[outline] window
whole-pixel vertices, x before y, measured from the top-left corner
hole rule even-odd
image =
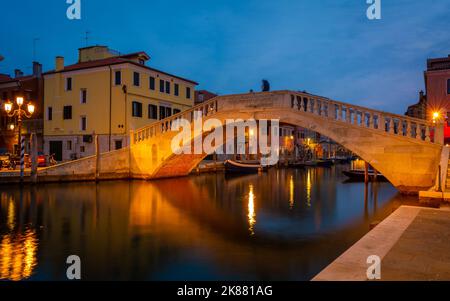
[[[132,116],[135,117],[142,117],[142,103],[135,101],[133,101],[132,104]]]
[[[66,89],[67,91],[71,91],[72,89],[72,79],[73,78],[70,77],[66,78]]]
[[[162,120],[162,119],[166,118],[166,107],[162,106],[160,106],[159,109],[159,119]]]
[[[64,120],[71,119],[72,119],[72,106],[64,106],[63,111],[63,118]]]
[[[173,113],[174,115],[179,113],[182,111],[178,109],[173,109]]]
[[[115,150],[118,150],[122,148],[122,140],[115,140]]]
[[[47,110],[47,118],[50,122],[52,119],[52,107],[48,107]]]
[[[85,89],[81,89],[80,92],[80,103],[85,104],[87,101],[87,90]]]
[[[174,86],[174,94],[175,96],[179,96],[179,85],[175,83]]]
[[[83,145],[81,146],[80,147],[80,152],[83,153],[85,152],[85,146]]]
[[[80,130],[82,131],[86,131],[87,127],[87,121],[86,116],[81,116],[80,119]]]
[[[160,80],[160,92],[163,93],[164,93],[165,81],[164,80]]]
[[[67,150],[72,150],[72,142],[73,141],[69,140],[67,142]]]
[[[6,101],[8,98],[8,91],[7,93],[6,91],[2,93],[2,99]]]
[[[191,98],[191,91],[190,87],[186,87],[186,98],[189,99]]]
[[[172,108],[168,107],[166,107],[166,117],[170,117],[172,114]]]
[[[133,82],[134,86],[140,86],[140,74],[137,72],[133,72]]]
[[[115,71],[115,85],[121,85],[121,71]]]
[[[447,79],[447,94],[450,94],[450,79]]]
[[[149,78],[149,87],[151,90],[155,90],[155,78],[151,76]]]
[[[167,81],[165,83],[165,92],[168,94],[170,94],[170,83],[171,82]]]
[[[152,104],[149,104],[148,107],[148,118],[151,119],[157,119],[157,106]]]

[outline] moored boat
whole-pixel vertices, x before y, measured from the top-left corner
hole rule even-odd
[[[365,173],[364,170],[360,170],[355,169],[347,171],[342,171],[342,173],[348,177],[353,180],[362,181],[364,181],[365,177]],[[387,181],[387,180],[381,173],[377,173],[375,176],[375,172],[373,170],[369,170],[368,175],[370,180],[375,180],[375,177],[377,181]]]
[[[239,173],[256,173],[260,171],[265,171],[267,170],[267,166],[263,166],[259,164],[251,163],[238,162],[231,160],[226,160],[224,163],[225,168],[226,172]]]

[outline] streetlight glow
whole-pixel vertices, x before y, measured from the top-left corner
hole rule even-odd
[[[23,105],[24,100],[23,97],[17,97],[16,100],[17,105],[19,106]]]
[[[28,102],[27,108],[29,113],[32,114],[33,114],[35,110],[35,106],[30,102],[29,104]]]
[[[4,104],[5,110],[7,113],[10,113],[12,109],[12,103],[9,101]]]

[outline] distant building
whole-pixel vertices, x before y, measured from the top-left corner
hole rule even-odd
[[[129,130],[139,128],[187,109],[194,105],[194,95],[197,82],[146,66],[146,62],[151,58],[144,52],[139,52],[122,55],[104,46],[94,46],[79,49],[79,57],[77,63],[70,65],[64,65],[64,57],[56,57],[55,70],[44,73],[45,85],[44,152],[48,154],[54,154],[58,162],[91,155],[95,153],[94,133],[99,136],[100,151],[104,152],[121,148],[129,145]]]
[[[42,151],[43,147],[43,90],[42,65],[37,62],[33,62],[32,74],[28,75],[24,75],[22,71],[16,68],[14,77],[4,74],[0,74],[0,103],[1,107],[0,112],[0,153],[8,152],[11,153],[17,153],[19,148],[18,139],[17,117],[8,117],[4,109],[4,103],[9,100],[15,104],[13,108],[17,108],[14,100],[19,96],[24,97],[25,103],[31,100],[35,107],[35,111],[30,119],[24,118],[22,125],[22,135],[24,135],[26,140],[26,152],[29,152],[30,142],[29,138],[31,133],[37,134],[38,151]],[[26,110],[26,106],[21,108]]]
[[[427,118],[427,98],[423,91],[420,91],[419,96],[419,102],[413,105],[409,106],[405,115],[416,118],[425,119]]]
[[[434,112],[438,112],[447,119],[445,130],[445,135],[446,143],[450,143],[450,123],[449,119],[450,115],[450,54],[449,57],[429,59],[427,61],[427,69],[424,73],[425,84],[426,88],[427,106],[427,119],[431,119]]]
[[[219,95],[215,94],[206,90],[197,90],[199,91],[195,91],[195,104],[198,104],[209,100]]]
[[[437,110],[442,109],[446,112],[450,112],[450,56],[443,58],[427,59],[427,69],[424,73],[425,82],[427,98],[430,111],[431,110]]]

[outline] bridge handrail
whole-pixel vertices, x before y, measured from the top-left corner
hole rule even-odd
[[[250,94],[239,94],[222,96],[218,96],[197,105],[185,111],[180,112],[164,119],[156,121],[147,126],[135,130],[130,131],[130,139],[135,143],[153,136],[170,130],[171,122],[181,117],[193,122],[193,113],[196,111],[202,111],[204,115],[208,116],[217,112],[219,108],[219,102],[225,102],[230,100],[246,98],[250,100],[259,98],[270,97],[280,97],[282,101],[273,102],[274,107],[289,107],[292,109],[314,114],[351,124],[373,129],[378,129],[389,134],[399,135],[428,142],[432,142],[431,132],[434,130],[434,136],[433,143],[436,139],[435,124],[426,120],[411,117],[372,109],[339,101],[334,100],[324,97],[303,92],[284,90],[283,91],[265,92]],[[283,97],[291,97],[290,101],[285,99]],[[380,125],[384,123],[384,127]]]
[[[210,114],[217,111],[217,101],[219,97],[214,97],[214,98],[196,105],[189,109],[172,115],[161,120],[156,121],[148,125],[134,130],[130,130],[130,139],[132,139],[134,143],[141,140],[141,136],[143,135],[147,137],[149,136],[151,137],[159,133],[162,133],[170,129],[172,121],[182,117],[191,121],[194,119],[192,114],[196,111],[202,111],[204,114],[206,108],[206,115]]]

